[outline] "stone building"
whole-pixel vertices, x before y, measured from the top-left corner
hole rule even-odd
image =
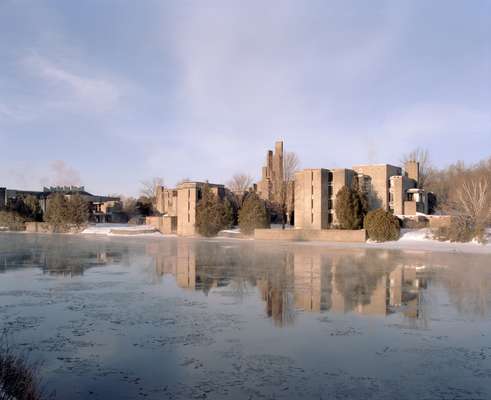
[[[274,152],[270,150],[267,153],[266,164],[262,169],[262,177],[257,186],[258,195],[264,200],[271,201],[281,201],[278,197],[281,192],[284,179],[284,164],[283,142],[278,140],[275,144],[275,148]]]
[[[6,206],[8,202],[20,198],[26,198],[28,195],[37,198],[44,214],[47,210],[51,196],[55,194],[61,194],[68,198],[75,195],[79,195],[87,202],[89,210],[89,221],[100,223],[111,222],[125,222],[125,217],[122,211],[122,205],[119,197],[94,195],[86,191],[84,187],[70,186],[57,186],[55,187],[44,187],[42,191],[30,191],[4,188],[0,188],[0,209]]]
[[[370,209],[382,208],[388,211],[390,210],[396,215],[415,215],[419,212],[428,213],[428,203],[426,194],[423,189],[419,189],[419,162],[407,162],[403,171],[401,167],[393,166],[388,164],[362,165],[355,166],[351,169],[307,169],[297,172],[295,176],[295,227],[305,229],[326,229],[337,224],[335,209],[336,194],[344,186],[352,187],[356,181],[358,186],[367,196]]]
[[[208,185],[212,192],[221,199],[225,198],[225,185],[200,182],[184,182],[172,189],[161,187],[157,187],[156,204],[156,209],[160,216],[148,217],[147,222],[157,227],[162,233],[168,234],[175,233],[182,236],[191,236],[196,234],[196,230],[195,226],[196,220],[196,207],[198,202],[201,198],[204,187]]]

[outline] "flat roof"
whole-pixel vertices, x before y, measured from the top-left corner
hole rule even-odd
[[[390,167],[402,169],[402,167],[389,164],[385,163],[380,163],[378,164],[359,164],[352,167],[354,170],[354,168],[371,167]]]

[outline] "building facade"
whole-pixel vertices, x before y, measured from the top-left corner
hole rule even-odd
[[[157,187],[156,209],[160,216],[149,218],[149,221],[159,229],[162,233],[169,234],[174,233],[183,236],[192,236],[196,234],[196,210],[198,201],[201,199],[204,187],[207,185],[213,193],[221,199],[225,199],[225,189],[224,185],[201,182],[184,182],[172,189],[161,187]]]
[[[294,205],[295,213],[295,227],[303,229],[325,229],[338,225],[335,209],[336,195],[343,186],[354,187],[356,182],[358,187],[367,197],[370,209],[382,208],[387,211],[391,211],[396,215],[415,215],[419,212],[427,214],[428,210],[428,203],[426,194],[423,189],[419,189],[419,164],[415,162],[407,162],[403,171],[401,167],[384,164],[354,166],[350,169],[306,169],[295,173],[295,201]]]
[[[57,186],[55,187],[44,187],[42,191],[31,191],[11,189],[4,188],[0,188],[0,209],[7,206],[9,202],[20,198],[24,199],[29,196],[35,197],[39,203],[44,214],[48,210],[51,195],[61,194],[67,198],[77,195],[84,199],[87,202],[89,211],[89,221],[100,223],[113,222],[125,222],[122,210],[122,205],[119,197],[94,195],[86,191],[84,187],[68,186]]]

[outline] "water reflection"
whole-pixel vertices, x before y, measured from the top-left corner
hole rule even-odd
[[[22,248],[16,248],[16,245],[9,242],[10,246],[6,246],[8,250],[0,249],[0,272],[4,272],[15,269],[24,268],[40,268],[44,273],[49,275],[76,276],[83,275],[86,270],[92,267],[113,264],[121,263],[123,256],[128,251],[123,247],[114,249],[114,245],[102,242],[94,246],[94,243],[84,243],[84,241],[79,241],[73,245],[68,244],[64,241],[53,238],[49,240],[37,240],[30,237],[26,237],[26,241],[30,242],[28,246],[22,246]]]
[[[179,240],[170,245],[153,243],[148,245],[145,251],[155,259],[155,272],[158,276],[171,275],[175,278],[177,285],[182,288],[203,291],[206,295],[214,288],[229,286],[239,296],[250,288],[256,288],[265,305],[265,314],[280,326],[292,324],[298,311],[350,313],[385,316],[398,311],[409,319],[420,319],[423,315],[422,293],[427,286],[428,275],[423,263],[406,263],[399,252],[360,250],[326,252],[319,248],[300,246],[277,250],[252,244],[242,245],[227,245],[211,242]]]

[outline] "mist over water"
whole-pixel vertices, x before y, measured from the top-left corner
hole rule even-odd
[[[491,260],[489,255],[413,252],[373,249],[328,249],[306,243],[284,245],[232,240],[93,238],[59,235],[0,234],[0,329],[6,329],[15,348],[42,362],[41,372],[46,387],[62,399],[107,399],[271,398],[284,399],[311,398],[408,399],[491,398]]]

